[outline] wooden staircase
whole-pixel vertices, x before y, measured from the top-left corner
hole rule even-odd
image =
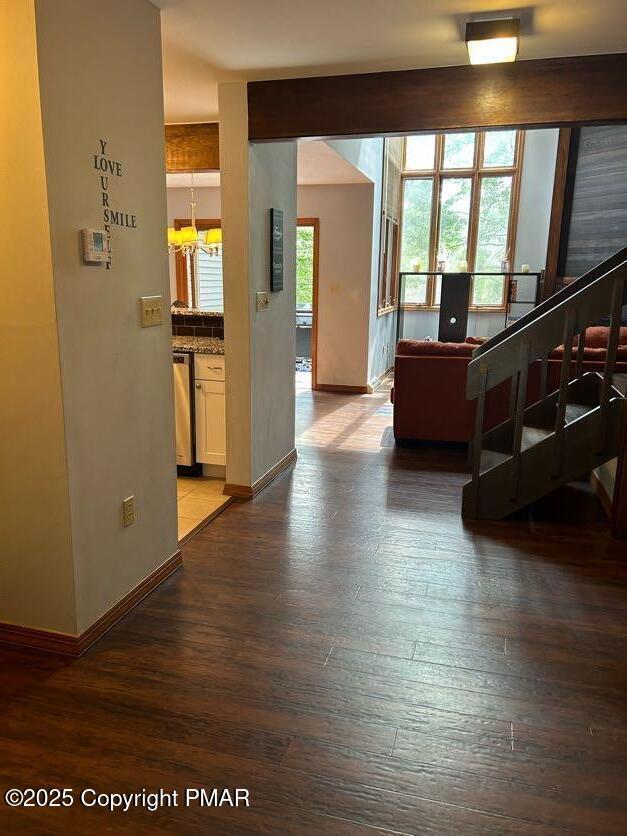
[[[581,477],[618,454],[625,420],[625,400],[613,383],[623,304],[627,303],[627,248],[624,248],[493,338],[476,349],[468,369],[467,398],[477,400],[475,435],[471,447],[472,477],[463,490],[462,515],[467,518],[499,520],[561,486]],[[604,373],[583,373],[583,365],[586,328],[600,320],[609,310],[611,318]],[[483,429],[486,392],[508,379],[512,381],[509,419],[486,433]],[[560,344],[564,345],[559,389],[547,392],[548,355]],[[541,363],[541,400],[525,407],[529,367],[537,361]],[[578,336],[575,374],[572,380],[573,344]]]

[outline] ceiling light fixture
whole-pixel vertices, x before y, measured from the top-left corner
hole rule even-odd
[[[519,43],[520,21],[517,17],[493,20],[473,21],[466,23],[466,43],[471,64],[482,64],[508,62],[513,62],[517,58]]]
[[[192,171],[190,186],[190,213],[191,225],[177,229],[171,226],[167,232],[169,254],[180,253],[184,256],[190,255],[194,258],[198,252],[202,251],[212,256],[220,256],[222,249],[222,233],[221,228],[210,229],[204,232],[197,231],[195,214],[197,205],[194,198],[194,175]]]

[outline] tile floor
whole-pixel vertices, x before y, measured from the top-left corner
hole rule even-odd
[[[232,502],[232,498],[223,495],[224,480],[204,476],[202,477],[177,477],[178,516],[178,533],[179,541],[183,540],[204,522],[209,521],[221,509]]]

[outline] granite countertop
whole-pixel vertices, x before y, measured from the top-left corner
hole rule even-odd
[[[215,312],[191,308],[178,308],[173,306],[171,309],[171,315],[188,316],[219,317],[223,317],[224,316],[223,312]]]
[[[191,352],[201,354],[207,354],[224,355],[224,340],[212,337],[178,336],[172,336],[172,345],[173,351],[186,352]]]

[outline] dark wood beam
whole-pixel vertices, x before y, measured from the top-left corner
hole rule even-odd
[[[166,154],[166,172],[182,172],[219,170],[219,139],[218,122],[211,123],[187,124],[169,124],[165,126]]]
[[[318,136],[322,137],[399,134],[421,131],[503,126],[545,126],[576,125],[627,121],[627,54],[604,55],[520,61],[507,64],[451,67],[405,71],[252,82],[248,83],[249,139],[258,141]]]

